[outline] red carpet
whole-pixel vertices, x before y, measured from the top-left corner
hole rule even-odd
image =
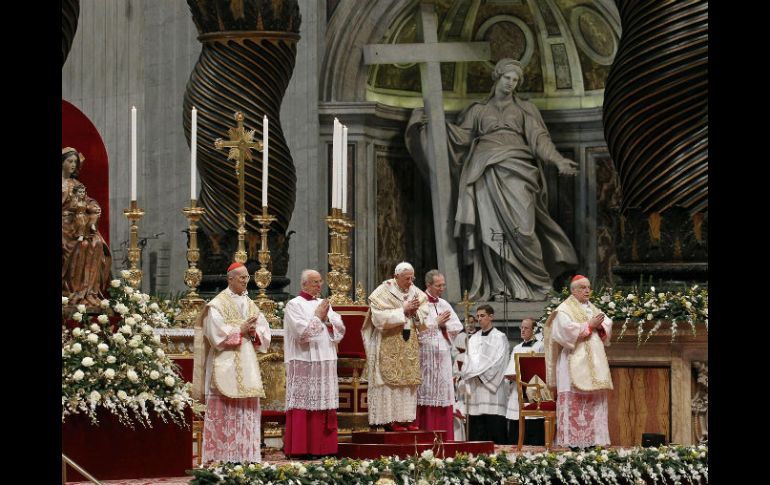
[[[375,459],[383,456],[405,456],[418,454],[426,450],[433,450],[440,457],[454,456],[458,453],[489,454],[494,453],[494,443],[490,441],[469,442],[444,440],[446,433],[442,431],[405,431],[401,432],[357,432],[352,434],[351,443],[339,443],[338,456],[359,459]],[[441,452],[434,441],[443,441],[443,449]]]

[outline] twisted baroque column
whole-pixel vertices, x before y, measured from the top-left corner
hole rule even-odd
[[[707,276],[708,142],[708,1],[676,0],[672,1],[618,0],[622,31],[619,47],[606,83],[603,118],[608,148],[619,175],[623,196],[619,253],[621,270],[628,270],[626,276],[645,274],[661,278],[702,279]]]
[[[202,251],[229,251],[231,233],[237,226],[237,214],[239,210],[238,185],[233,161],[227,161],[227,152],[214,149],[214,139],[228,137],[228,128],[236,125],[232,115],[238,110],[245,114],[245,129],[256,131],[254,139],[261,140],[263,114],[269,117],[269,159],[268,202],[270,213],[278,219],[270,226],[276,236],[269,239],[274,244],[288,244],[286,233],[295,204],[296,176],[292,158],[281,128],[280,106],[294,68],[300,21],[299,8],[296,0],[216,0],[204,2],[187,0],[203,46],[200,57],[190,76],[184,97],[183,120],[186,137],[190,141],[190,110],[194,105],[198,110],[198,166],[201,182],[199,204],[207,210],[200,222],[200,228],[209,241],[202,241]],[[252,218],[261,212],[261,153],[252,150],[252,158],[245,163],[245,192],[246,228],[251,241],[247,241],[250,267],[257,255],[253,245],[258,239],[258,226]],[[282,273],[273,264],[273,273],[276,278],[285,275],[285,267]],[[284,248],[270,247],[273,251],[282,252]],[[204,268],[204,274],[211,274],[211,269]]]

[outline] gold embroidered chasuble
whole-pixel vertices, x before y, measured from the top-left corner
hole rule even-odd
[[[250,339],[243,338],[239,347],[215,351],[212,370],[211,383],[222,395],[231,398],[265,397],[256,350]],[[205,401],[205,362],[211,346],[205,335],[203,326],[210,307],[216,308],[224,318],[225,325],[233,332],[237,332],[242,322],[246,319],[259,316],[260,312],[254,301],[248,300],[248,314],[245,319],[240,313],[236,303],[225,290],[221,292],[204,307],[196,321],[194,343],[194,353],[195,363],[193,381],[193,397],[201,401]]]
[[[427,295],[413,284],[406,294],[398,288],[394,278],[383,282],[369,297],[370,308],[362,328],[362,335],[369,364],[369,377],[377,385],[400,386],[417,386],[422,382],[419,356],[418,332],[425,329],[424,320],[428,313]],[[392,320],[399,317],[399,310],[403,309],[404,302],[412,299],[417,296],[420,306],[411,322],[397,322]],[[402,334],[403,327],[396,323],[405,323],[412,326],[408,341],[404,341]],[[380,329],[374,325],[373,318],[377,318],[386,324]]]
[[[573,386],[582,391],[612,390],[613,388],[608,361],[604,347],[604,343],[597,332],[592,332],[588,339],[578,340],[568,358],[569,375]],[[574,296],[570,295],[551,313],[546,322],[544,332],[547,383],[551,387],[556,387],[556,366],[561,352],[562,346],[552,338],[553,322],[558,312],[563,312],[574,322],[587,323],[589,318],[580,303]],[[594,316],[601,311],[589,302],[590,307]]]

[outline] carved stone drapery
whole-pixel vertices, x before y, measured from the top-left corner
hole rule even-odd
[[[650,252],[640,247],[643,238],[631,238],[625,247],[619,247],[620,268],[616,273],[633,281],[640,273],[657,277],[702,281],[707,279],[707,250],[701,251],[696,248],[697,258],[686,258],[684,244],[677,233],[690,228],[697,238],[708,208],[708,2],[679,0],[664,3],[639,0],[617,1],[623,33],[615,59],[607,79],[603,115],[605,134],[609,150],[618,172],[623,193],[621,209],[627,230],[650,233]],[[679,206],[693,221],[681,221],[679,215],[669,213]],[[633,222],[640,217],[646,219],[642,225]],[[631,213],[635,208],[641,215]]]
[[[270,228],[279,236],[285,235],[295,204],[296,177],[294,164],[281,128],[280,106],[294,68],[300,21],[299,8],[296,0],[265,1],[249,0],[199,2],[187,0],[203,46],[200,57],[190,76],[184,98],[183,124],[188,143],[190,138],[190,111],[194,105],[198,111],[198,166],[201,182],[199,204],[207,210],[200,222],[201,231],[217,246],[226,246],[232,230],[236,228],[239,208],[238,185],[233,163],[226,160],[226,154],[214,148],[214,139],[226,138],[228,128],[234,126],[233,115],[237,110],[245,115],[244,127],[248,130],[256,130],[255,139],[261,139],[263,114],[269,118],[269,158],[268,199],[269,213],[277,218]],[[261,212],[262,180],[261,155],[252,152],[252,159],[245,162],[245,194],[246,228],[249,236],[258,235],[258,226],[252,218]],[[256,261],[256,251],[249,251],[249,261]],[[284,276],[285,272],[278,274],[273,268],[273,279]]]
[[[79,0],[62,0],[62,66],[63,66],[70,51],[75,34],[77,30],[78,21],[80,8],[80,4]]]

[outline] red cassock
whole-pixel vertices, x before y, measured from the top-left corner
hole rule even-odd
[[[285,350],[287,391],[286,422],[284,438],[284,452],[286,456],[336,454],[338,449],[337,410],[339,405],[335,345],[344,336],[345,328],[339,315],[330,309],[327,316],[328,325],[317,317],[314,313],[322,301],[302,291],[299,296],[288,302],[285,309],[284,326],[286,330]]]

